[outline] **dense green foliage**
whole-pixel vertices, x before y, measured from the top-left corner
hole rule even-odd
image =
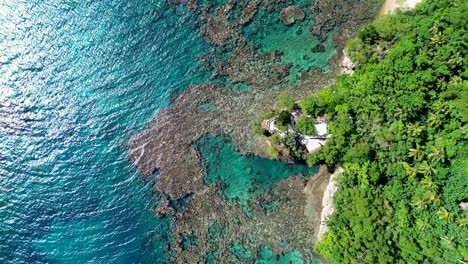
[[[324,89],[318,94],[302,101],[299,105],[308,114],[326,114],[329,122],[329,131],[332,136],[324,147],[310,157],[311,161],[343,166],[345,172],[340,175],[340,186],[335,198],[336,212],[328,220],[329,230],[318,245],[316,250],[326,258],[336,263],[468,263],[468,214],[459,207],[460,202],[468,202],[468,161],[467,157],[468,83],[467,52],[468,36],[467,31],[468,1],[456,0],[435,1],[426,1],[414,10],[389,16],[384,16],[363,29],[356,39],[349,42],[348,51],[358,66],[354,75],[341,77],[333,89]]]
[[[316,123],[316,119],[310,117],[304,116],[306,115],[301,115],[295,119],[295,127],[296,131],[305,135],[315,135],[316,133],[316,128],[315,126],[317,122]]]
[[[280,112],[275,122],[275,125],[282,130],[286,130],[290,123],[290,113],[287,111],[285,110]]]
[[[286,135],[280,138],[280,143],[283,147],[284,151],[285,152],[283,153],[287,155],[298,160],[302,160],[304,159],[307,152],[305,147],[301,142],[301,136],[295,133],[290,133],[289,131]]]

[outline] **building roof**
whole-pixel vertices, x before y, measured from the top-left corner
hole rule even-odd
[[[322,137],[322,136],[326,136],[327,134],[327,124],[324,122],[320,123],[319,123],[315,125],[317,134],[317,136]]]

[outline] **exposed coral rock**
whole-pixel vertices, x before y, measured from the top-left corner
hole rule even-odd
[[[242,154],[251,153],[266,157],[265,149],[259,145],[259,138],[251,127],[252,122],[258,119],[259,115],[267,111],[278,94],[285,89],[295,98],[304,97],[321,88],[332,85],[335,77],[341,70],[340,63],[343,56],[340,51],[329,62],[329,70],[325,73],[318,67],[301,72],[301,85],[272,89],[271,85],[278,84],[289,74],[290,66],[281,62],[281,52],[258,53],[255,43],[248,43],[243,34],[243,27],[255,18],[260,5],[273,15],[289,4],[281,0],[264,1],[258,0],[248,1],[230,0],[215,8],[213,4],[203,7],[199,6],[195,0],[169,0],[187,7],[198,19],[196,23],[209,43],[213,44],[213,50],[200,59],[206,68],[213,71],[213,75],[225,77],[232,82],[240,82],[253,85],[247,92],[237,93],[220,84],[212,83],[194,85],[177,96],[169,107],[159,112],[152,123],[130,141],[129,160],[134,163],[140,172],[147,177],[158,176],[157,189],[170,197],[161,201],[155,213],[162,217],[174,214],[172,229],[174,239],[170,249],[170,254],[174,261],[185,263],[203,262],[202,257],[216,250],[220,249],[219,263],[240,263],[228,248],[234,243],[241,243],[254,253],[260,244],[266,245],[277,254],[297,248],[304,254],[310,253],[316,238],[321,205],[313,201],[322,196],[320,188],[312,186],[309,179],[301,176],[292,177],[278,183],[278,194],[266,193],[253,201],[256,220],[247,217],[235,202],[229,204],[217,191],[220,186],[204,184],[203,180],[206,170],[192,144],[206,133],[231,135],[234,147]],[[372,19],[378,10],[369,9],[369,2],[365,0],[348,1],[344,0],[331,1],[317,0],[313,7],[302,6],[303,10],[310,10],[315,23],[309,30],[323,42],[333,30],[333,44],[341,51],[346,40],[355,34],[361,25]],[[174,213],[168,199],[179,199],[189,194],[194,195],[181,212]],[[218,234],[218,243],[209,243],[208,228],[217,223],[228,231],[222,235]],[[272,215],[267,215],[261,206],[272,199],[281,200],[281,204]],[[186,234],[194,234],[198,239],[198,244],[182,245]],[[215,110],[207,111],[200,108],[200,104],[211,104]],[[314,47],[314,52],[321,52],[321,43]],[[300,13],[293,21],[305,19]]]
[[[303,190],[310,180],[315,181],[312,185],[317,185],[316,179],[299,176],[294,176],[278,183],[278,194],[267,193],[253,201],[255,217],[248,217],[234,204],[228,202],[216,192],[216,185],[211,185],[197,195],[191,200],[190,205],[187,209],[175,216],[177,224],[172,234],[174,238],[172,247],[176,253],[172,255],[173,260],[182,263],[196,263],[203,262],[203,256],[215,250],[219,252],[218,260],[222,259],[228,263],[239,263],[239,261],[228,249],[235,243],[242,243],[245,248],[255,254],[259,245],[265,245],[277,254],[282,254],[296,249],[300,250],[305,258],[310,257],[310,250],[314,245],[318,228],[316,224],[320,214],[319,207],[309,207],[306,196]],[[188,250],[183,250],[180,246],[180,241],[182,236],[193,231],[199,242]],[[274,200],[280,202],[279,206],[273,210],[269,215],[262,206]],[[213,225],[218,225],[223,230],[215,233],[209,231]],[[310,191],[321,197],[323,190],[312,189]],[[221,239],[224,243],[218,243]]]
[[[305,14],[299,6],[295,6],[293,5],[282,9],[280,13],[280,20],[286,25],[291,25],[298,21],[300,21],[304,20],[305,16]]]
[[[325,41],[328,33],[338,27],[344,28],[350,32],[356,32],[362,24],[363,22],[373,19],[378,12],[381,5],[376,3],[380,1],[372,1],[375,3],[369,3],[369,0],[342,1],[331,1],[317,0],[313,6],[309,9],[314,20],[314,24],[311,26],[310,31],[313,35],[318,37],[321,42]]]
[[[310,50],[314,53],[322,52],[325,52],[326,48],[325,50],[325,46],[323,46],[323,45],[319,43]]]
[[[171,207],[169,199],[167,197],[163,197],[160,201],[160,205],[155,209],[156,215],[159,217],[157,218],[162,218],[166,216],[167,215],[173,215],[175,212],[175,210]]]
[[[236,93],[219,84],[205,84],[193,86],[179,95],[168,109],[162,110],[151,124],[141,133],[132,138],[130,143],[129,160],[133,162],[142,174],[147,175],[158,172],[158,191],[170,195],[171,199],[177,199],[204,189],[202,178],[205,172],[197,153],[191,146],[199,137],[207,133],[212,133],[216,135],[227,134],[232,134],[235,147],[242,153],[256,153],[262,156],[266,156],[264,150],[257,145],[258,137],[251,127],[252,122],[262,113],[271,106],[271,103],[281,90],[262,87],[253,87],[244,93]],[[333,74],[339,69],[335,66],[328,74],[318,73],[314,76],[315,81],[309,86],[298,86],[293,91],[299,94],[309,94],[313,91],[328,84],[330,80],[329,74]],[[216,111],[205,111],[197,106],[204,103],[211,103]]]
[[[271,89],[270,85],[280,82],[281,78],[286,75],[287,66],[275,65],[277,58],[282,54],[276,53],[258,55],[253,47],[237,47],[227,62],[220,62],[215,65],[219,74],[227,76],[234,81],[244,82],[254,84],[252,88],[246,92],[240,93],[231,92],[228,88],[218,84],[195,85],[179,95],[168,109],[162,110],[151,124],[141,133],[133,138],[130,143],[129,160],[133,162],[142,174],[147,175],[158,172],[158,190],[168,195],[173,199],[177,199],[204,189],[202,178],[205,170],[200,161],[197,153],[190,145],[201,136],[208,133],[220,134],[228,133],[233,135],[234,146],[242,153],[256,153],[266,157],[266,152],[258,146],[258,137],[250,127],[252,123],[258,116],[269,108],[272,102],[281,89]],[[335,56],[329,61],[330,69],[327,73],[323,73],[318,69],[302,73],[301,85],[289,89],[292,95],[303,97],[312,93],[317,89],[332,85],[334,81],[333,77],[340,72],[339,62],[342,56]],[[217,111],[204,111],[197,106],[205,102],[212,103]],[[337,34],[334,40],[339,49],[343,47],[346,37],[342,34]],[[247,8],[255,4],[249,3]],[[337,31],[341,32],[342,28]]]
[[[275,63],[277,57],[279,57],[279,53],[273,53],[258,55],[253,47],[245,47],[243,48],[235,49],[233,54],[226,63],[219,68],[218,69],[217,73],[223,76],[228,76],[233,83],[242,82],[248,84],[261,85],[268,86],[280,83],[285,77],[289,75],[289,69],[291,65]]]
[[[207,38],[210,43],[221,46],[225,44],[228,39],[238,37],[238,35],[233,26],[228,22],[227,22],[223,16],[214,16],[208,18],[206,26],[203,28],[202,32]]]
[[[234,130],[238,132],[234,138],[235,142],[252,142],[248,140],[242,140],[246,137],[252,137],[254,132],[248,129],[236,129],[240,127],[249,127],[249,121],[258,115],[245,105],[251,104],[255,97],[247,98],[242,96],[243,102],[238,102],[240,98],[235,96],[229,89],[217,84],[195,85],[180,95],[172,106],[160,112],[157,119],[149,127],[145,132],[134,138],[131,143],[131,149],[129,157],[143,174],[150,174],[158,170],[158,190],[170,195],[172,199],[179,199],[190,193],[194,193],[205,188],[202,181],[204,169],[199,160],[198,154],[190,145],[195,141],[201,136],[209,132],[216,134],[228,133]],[[213,103],[217,110],[208,112],[201,110],[198,105],[205,102]],[[245,148],[252,151],[252,146]]]

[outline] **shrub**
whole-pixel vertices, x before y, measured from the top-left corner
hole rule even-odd
[[[290,113],[287,111],[281,111],[279,115],[275,122],[275,125],[279,128],[283,130],[287,129],[288,126],[290,121]]]
[[[263,128],[258,128],[256,131],[258,135],[267,137],[271,136],[270,132],[267,130]]]
[[[312,118],[311,118],[304,115],[297,117],[296,120],[295,129],[300,133],[307,135],[315,135],[316,133],[316,129],[315,124],[316,126],[316,120]]]
[[[270,148],[269,146],[268,152],[273,158],[278,159],[280,157],[280,153],[278,151],[275,147],[271,146]]]
[[[311,153],[313,154],[310,154],[306,156],[306,160],[307,166],[312,167],[316,166],[320,164],[320,159],[315,153]]]
[[[295,102],[293,98],[291,96],[284,92],[281,92],[276,98],[275,103],[278,108],[282,110],[284,110],[291,111],[293,108],[295,104]]]
[[[373,45],[377,39],[378,39],[379,35],[374,25],[370,24],[371,25],[365,26],[363,28],[358,34],[359,39],[360,39],[365,43]]]

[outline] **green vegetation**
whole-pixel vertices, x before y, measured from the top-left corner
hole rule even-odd
[[[277,118],[275,122],[275,124],[279,129],[283,130],[287,130],[288,127],[290,123],[290,120],[291,116],[289,112],[284,110],[282,111],[281,111]]]
[[[268,151],[269,155],[275,159],[278,159],[280,157],[280,153],[279,152],[275,147],[271,146],[268,149]]]
[[[256,127],[256,131],[258,135],[267,137],[270,136],[270,133],[265,129],[261,127]]]
[[[323,163],[342,166],[345,171],[340,177],[340,186],[335,198],[336,213],[328,219],[329,230],[315,249],[326,258],[337,263],[468,263],[468,213],[461,210],[458,203],[468,201],[468,154],[467,140],[468,100],[467,33],[468,1],[456,0],[435,1],[426,1],[414,10],[389,16],[384,16],[363,29],[357,38],[348,42],[348,52],[358,66],[353,76],[341,76],[333,89],[324,89],[312,97],[304,100],[299,104],[305,113],[317,115],[326,113],[331,137],[325,146],[307,158],[309,164]]]
[[[302,162],[306,161],[308,154],[307,150],[302,141],[302,135],[296,133],[289,130],[291,126],[291,120],[292,116],[290,112],[292,110],[282,110],[277,116],[275,122],[275,126],[279,129],[281,133],[273,132],[272,134],[268,131],[261,127],[261,120],[272,118],[270,114],[261,116],[262,119],[254,123],[254,128],[258,135],[263,136],[268,138],[271,144],[267,149],[267,153],[274,159],[279,159],[282,154],[287,156],[295,161]],[[304,116],[296,118],[296,125],[295,127],[298,132],[305,134],[309,133],[309,135],[315,134],[315,119]]]
[[[281,110],[285,110],[290,111],[294,108],[295,102],[293,98],[286,93],[285,92],[281,92],[277,97],[275,101],[275,105]]]
[[[296,119],[295,129],[300,133],[307,135],[315,135],[316,133],[316,128],[315,126],[317,122],[316,123],[316,119],[310,117],[304,116],[306,115],[302,115],[297,118]]]
[[[267,150],[268,155],[274,159],[278,159],[283,155],[289,160],[294,160],[298,162],[305,163],[308,153],[306,148],[302,141],[302,136],[290,130],[292,121],[296,122],[295,127],[296,131],[303,134],[312,135],[316,133],[315,128],[316,120],[313,118],[305,116],[301,116],[293,120],[292,113],[293,110],[298,108],[293,98],[283,91],[276,97],[274,107],[271,111],[261,115],[253,124],[253,129],[256,131],[258,135],[268,138],[271,144]],[[262,121],[269,119],[276,116],[274,124],[279,131],[272,131],[271,133],[262,126]]]
[[[281,139],[281,143],[284,148],[284,153],[289,156],[293,158],[301,161],[306,159],[306,157],[308,154],[307,150],[303,144],[301,142],[301,136],[295,133],[288,133],[283,137]]]

